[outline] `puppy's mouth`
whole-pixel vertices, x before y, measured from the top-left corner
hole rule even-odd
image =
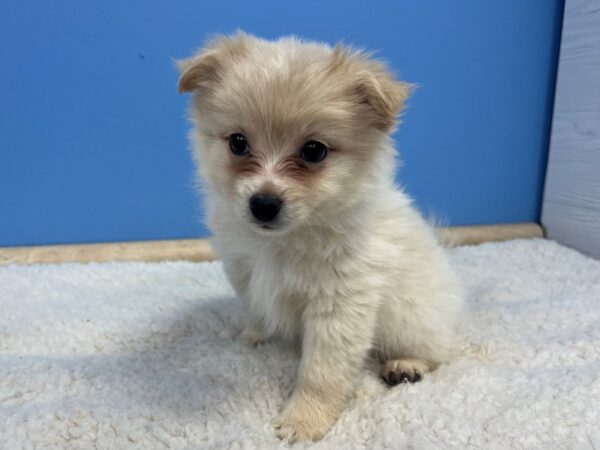
[[[285,224],[280,220],[272,222],[263,222],[256,220],[250,220],[252,227],[259,233],[265,235],[273,236],[275,235],[284,234],[287,228]]]
[[[258,222],[260,223],[256,223],[258,227],[264,230],[273,230],[277,228],[278,227],[274,224],[270,223],[262,223]]]
[[[253,217],[247,219],[250,226],[257,234],[267,237],[277,237],[286,235],[291,229],[290,224],[285,217],[281,217],[276,220],[268,222],[263,222]]]

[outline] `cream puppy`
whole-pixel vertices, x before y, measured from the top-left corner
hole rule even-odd
[[[228,277],[242,303],[247,324],[242,336],[254,345],[274,335],[300,340],[302,350],[295,390],[276,422],[276,435],[288,441],[321,439],[332,426],[348,401],[370,351],[381,361],[381,376],[390,384],[420,380],[424,374],[450,358],[456,343],[454,331],[461,307],[461,291],[444,253],[433,232],[412,205],[409,197],[394,185],[395,151],[390,137],[410,87],[394,79],[384,66],[361,51],[286,38],[271,42],[241,33],[216,38],[192,57],[180,62],[180,92],[194,92],[191,112],[193,149],[204,187],[214,248],[223,262]]]

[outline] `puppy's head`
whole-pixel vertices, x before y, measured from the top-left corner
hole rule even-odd
[[[270,42],[241,33],[228,37],[216,38],[194,56],[178,63],[181,73],[179,84],[180,92],[194,92],[192,111],[194,149],[202,174],[213,190],[223,196],[239,217],[259,232],[270,235],[281,234],[303,224],[326,222],[358,202],[361,196],[383,171],[381,154],[392,150],[386,144],[388,134],[394,129],[398,115],[409,92],[408,85],[395,80],[381,63],[372,60],[362,52],[339,46],[334,47],[288,38]],[[392,163],[387,157],[385,165]]]

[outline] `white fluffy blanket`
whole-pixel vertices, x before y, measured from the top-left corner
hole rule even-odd
[[[74,264],[0,268],[0,449],[37,448],[117,449],[122,448],[278,448],[286,446],[274,437],[271,422],[292,390],[296,363],[294,351],[275,341],[251,350],[236,340],[237,303],[218,263],[142,263]],[[600,448],[600,263],[547,240],[524,240],[452,249],[452,259],[467,289],[469,313],[462,326],[467,342],[462,356],[414,384],[388,388],[372,373],[367,373],[356,396],[330,433],[315,448],[396,448]]]

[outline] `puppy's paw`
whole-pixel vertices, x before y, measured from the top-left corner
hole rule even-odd
[[[264,343],[267,339],[261,331],[251,326],[246,326],[240,334],[239,337],[243,342],[249,346],[254,347],[258,346],[260,344]]]
[[[323,438],[332,426],[335,421],[336,417],[326,412],[321,405],[311,408],[310,403],[299,400],[291,402],[274,422],[275,432],[277,437],[290,443],[301,441],[317,441]]]
[[[397,359],[387,361],[382,367],[381,374],[382,378],[391,386],[394,386],[400,383],[416,382],[420,381],[425,373],[429,371],[429,365],[424,361],[417,359]]]

